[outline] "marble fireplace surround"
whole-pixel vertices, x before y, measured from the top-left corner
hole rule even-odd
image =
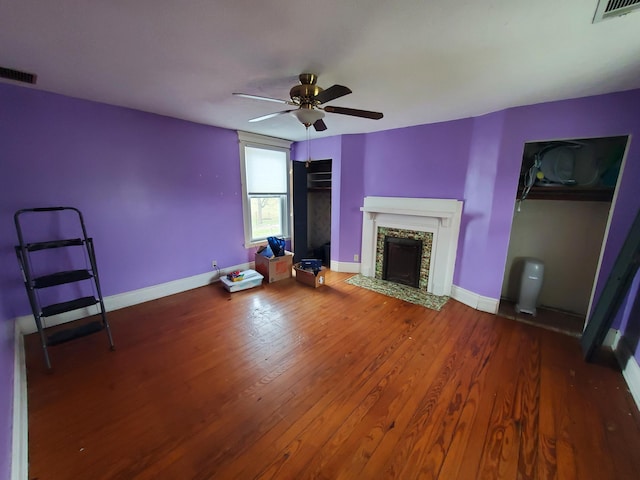
[[[427,291],[436,295],[451,295],[463,202],[452,199],[407,198],[399,197],[371,197],[364,197],[363,214],[363,223],[361,257],[361,274],[368,277],[375,277],[376,249],[378,227],[384,227],[434,233]]]

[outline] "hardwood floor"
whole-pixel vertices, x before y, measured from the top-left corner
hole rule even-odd
[[[612,357],[604,355],[592,364],[583,363],[577,339],[470,309],[451,299],[440,313],[346,284],[347,274],[327,272],[326,285],[315,290],[291,279],[228,295],[218,283],[109,314],[117,350],[110,352],[103,333],[50,348],[54,372],[46,374],[36,336],[26,338],[28,379],[30,479],[411,479],[416,478],[471,479],[479,478],[640,479],[640,416]]]

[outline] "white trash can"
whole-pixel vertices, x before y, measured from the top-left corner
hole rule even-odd
[[[535,316],[538,297],[542,286],[544,271],[544,265],[542,261],[534,258],[525,258],[524,265],[520,286],[520,290],[518,302],[515,307],[516,313],[526,313]]]

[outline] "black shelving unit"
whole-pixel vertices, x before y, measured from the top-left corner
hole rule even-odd
[[[52,368],[48,351],[48,347],[100,331],[105,330],[108,337],[110,349],[115,349],[101,291],[93,241],[87,234],[82,213],[74,207],[47,207],[18,210],[13,217],[19,242],[15,249],[32,311],[40,338],[47,368]],[[25,214],[51,214],[65,211],[75,212],[82,234],[81,238],[60,239],[29,243],[25,239],[24,231],[21,222]],[[38,262],[37,253],[46,250],[54,250],[62,252],[68,248],[82,248],[88,261],[84,268],[77,268],[36,276],[32,267]],[[43,325],[43,318],[49,317],[97,304],[101,320],[88,323],[78,327],[61,330],[49,335]],[[42,306],[37,291],[71,283],[89,281],[93,283],[94,296],[83,296],[65,301]]]
[[[312,162],[311,161],[307,169],[307,187],[308,191],[312,191],[331,190],[332,184],[332,160],[317,160]]]

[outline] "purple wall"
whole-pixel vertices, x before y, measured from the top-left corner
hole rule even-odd
[[[4,300],[0,296],[0,478],[10,479],[12,443],[13,390],[14,364],[14,325],[5,314],[4,305]]]
[[[364,174],[364,192],[366,196],[378,196],[463,199],[465,179],[469,155],[469,144],[473,122],[471,118],[447,122],[410,127],[373,133],[366,135],[366,154]]]
[[[465,183],[463,212],[454,279],[454,284],[481,295],[496,297],[491,295],[493,286],[501,287],[511,225],[513,199],[515,198],[517,182],[506,192],[511,195],[511,201],[503,202],[496,202],[496,190],[501,187],[499,180],[504,169],[511,170],[510,175],[517,177],[521,164],[513,161],[510,165],[500,165],[500,147],[503,135],[505,111],[474,118]]]
[[[366,135],[349,135],[343,136],[342,147],[340,189],[341,194],[339,206],[340,210],[340,219],[337,229],[339,236],[339,246],[338,255],[334,259],[344,262],[354,262],[354,254],[360,255],[362,239],[362,213],[359,209],[363,206],[364,188],[363,174],[365,159],[368,154],[365,143]]]
[[[104,294],[111,295],[207,272],[213,258],[223,267],[251,261],[251,251],[244,249],[239,151],[235,132],[113,106],[2,84],[0,88],[0,134],[2,174],[0,193],[0,282],[9,319],[30,312],[12,247],[17,241],[11,217],[16,209],[40,206],[68,205],[78,207],[84,214],[89,235],[94,238]]]

